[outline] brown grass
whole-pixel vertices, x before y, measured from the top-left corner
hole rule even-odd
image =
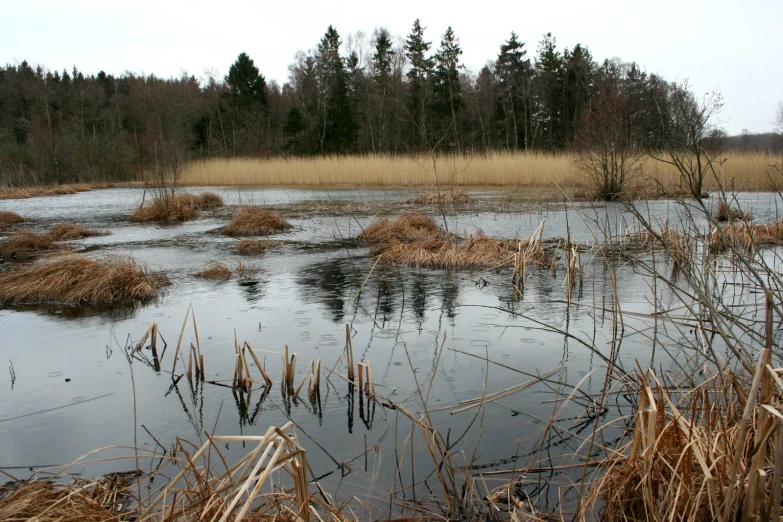
[[[369,186],[376,187],[425,187],[432,191],[437,184],[432,168],[432,158],[427,156],[358,155],[300,158],[217,158],[189,163],[184,167],[184,184],[198,186],[232,185],[243,186],[318,186],[341,187]],[[438,181],[442,187],[518,187],[575,190],[583,190],[589,185],[575,170],[570,154],[520,153],[496,152],[484,155],[464,156],[441,156],[436,158]],[[727,183],[739,190],[770,190],[776,187],[770,166],[781,158],[758,153],[730,152],[724,165]],[[667,192],[677,190],[680,185],[680,174],[669,165],[650,160],[645,165],[645,175],[632,183],[627,189],[640,194],[656,194],[660,183]],[[705,190],[717,190],[717,180],[710,177],[706,181]]]
[[[109,256],[99,260],[94,260],[81,255],[66,255],[39,262],[32,265],[16,267],[0,274],[0,304],[49,304],[102,306],[147,301],[157,296],[161,289],[171,283],[164,275],[150,272],[145,266],[129,257]]]
[[[263,240],[240,240],[237,245],[237,250],[240,255],[252,255],[262,253],[268,249],[277,247],[283,244],[279,241]]]
[[[291,229],[292,227],[285,219],[278,214],[252,207],[244,207],[235,212],[230,222],[218,230],[223,234],[236,237],[245,236],[261,236],[274,234]]]
[[[732,245],[736,248],[749,251],[762,246],[774,246],[783,245],[783,221],[767,224],[750,225],[743,221],[721,224],[720,229],[714,228],[710,234],[709,241],[709,248],[713,253],[725,251]]]
[[[121,520],[116,513],[111,512],[112,503],[104,488],[94,486],[66,485],[46,480],[33,481],[9,484],[0,488],[0,520],[11,521],[22,521],[33,520],[41,522],[104,522]]]
[[[444,234],[433,219],[421,213],[415,212],[406,212],[392,221],[385,218],[374,222],[363,230],[358,236],[360,240],[374,243],[394,241],[405,242],[433,239],[442,239]]]
[[[221,280],[230,279],[232,272],[230,268],[224,264],[219,262],[210,262],[201,268],[198,272],[194,273],[194,276],[199,278]]]
[[[0,189],[0,200],[9,199],[26,199],[36,197],[48,196],[69,195],[89,191],[96,189],[111,188],[116,185],[104,182],[96,182],[94,183],[88,183],[70,184],[51,186],[39,186],[27,187],[4,189]]]
[[[472,199],[468,194],[461,190],[456,190],[452,191],[430,192],[424,192],[413,197],[407,200],[407,203],[412,204],[431,204],[440,202],[452,204],[455,203],[464,203],[472,201]]]
[[[374,256],[380,256],[382,261],[398,264],[427,268],[500,268],[513,263],[515,254],[524,253],[524,263],[545,264],[549,257],[545,249],[536,241],[528,241],[496,239],[480,234],[474,236],[470,236],[461,243],[455,243],[439,238],[434,238],[409,242],[392,241],[381,245],[373,252]]]
[[[196,196],[186,193],[182,194],[170,195],[155,197],[150,203],[146,203],[132,213],[127,219],[134,222],[171,222],[184,221],[196,218],[200,215],[200,209],[197,203]]]
[[[98,231],[89,229],[83,226],[69,223],[61,223],[53,227],[49,234],[55,241],[59,241],[77,239],[96,236],[105,235],[105,232]]]
[[[770,367],[769,348],[761,351],[756,375],[723,370],[688,391],[662,383],[651,373],[639,379],[638,404],[632,440],[609,459],[606,476],[596,483],[589,505],[599,498],[605,503],[599,519],[610,521],[648,520],[671,520],[694,521],[731,520],[743,520],[778,520],[781,514],[781,470],[774,467],[783,449],[782,396],[776,369]]]
[[[12,234],[0,244],[0,257],[16,259],[24,259],[66,248],[61,245],[57,245],[49,234],[40,234],[31,230],[20,230]]]
[[[743,211],[740,209],[732,206],[722,199],[718,202],[718,207],[716,210],[715,219],[720,222],[748,221],[751,217],[750,212]]]
[[[25,221],[23,217],[13,212],[7,211],[0,211],[0,224],[4,224],[8,225],[21,223]]]
[[[218,195],[212,192],[202,192],[197,198],[197,203],[202,210],[210,210],[218,208],[225,206],[224,205],[223,199]]]

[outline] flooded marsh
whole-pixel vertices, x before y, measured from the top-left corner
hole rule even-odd
[[[506,484],[538,510],[575,509],[584,493],[576,485],[585,472],[584,453],[600,461],[626,436],[639,404],[622,388],[650,368],[676,376],[715,359],[731,360],[733,346],[702,324],[689,273],[676,274],[681,263],[658,247],[633,248],[630,239],[642,229],[638,216],[647,217],[659,229],[667,224],[694,238],[708,230],[708,219],[669,199],[636,203],[637,216],[626,204],[502,202],[502,193],[471,191],[469,202],[408,204],[414,191],[244,189],[209,187],[225,206],[200,209],[199,216],[184,222],[137,223],[125,219],[141,204],[143,188],[113,188],[62,196],[0,201],[0,210],[25,217],[0,232],[3,242],[23,228],[43,234],[59,223],[74,223],[103,234],[66,241],[70,252],[94,260],[125,255],[172,282],[154,300],[125,306],[28,306],[14,302],[0,309],[0,358],[10,364],[0,388],[0,469],[21,479],[37,468],[67,464],[99,447],[123,446],[110,454],[127,456],[131,446],[150,452],[172,452],[179,437],[200,446],[206,434],[261,436],[271,427],[293,422],[307,455],[308,480],[317,481],[337,504],[357,495],[376,518],[420,514],[451,493],[440,477],[418,417],[439,433],[445,453],[480,478],[482,493]],[[511,260],[503,268],[441,269],[386,262],[359,236],[380,219],[397,217],[409,209],[422,213],[461,242],[472,234],[521,242],[538,235],[548,256],[517,273]],[[710,261],[710,287],[735,308],[763,323],[764,295],[740,273],[729,255]],[[246,234],[221,234],[236,212],[251,205],[273,212],[291,227]],[[771,193],[740,193],[736,202],[760,224],[778,222],[779,198]],[[100,461],[76,470],[90,476],[134,468],[135,462]],[[249,451],[246,443],[229,441],[219,448],[227,462],[237,462]],[[371,373],[373,388],[349,383],[346,344],[365,381]],[[726,326],[740,338],[763,345],[763,335]],[[293,353],[297,355],[292,389],[281,386]],[[18,269],[36,261],[3,260],[0,275]],[[204,356],[194,364],[204,379],[184,375],[194,353]],[[241,365],[253,383],[239,390],[235,377]],[[153,322],[159,341],[138,343]],[[321,361],[317,393],[309,391],[313,370]],[[758,253],[777,268],[777,249]],[[150,458],[140,468],[147,473],[162,464]],[[245,342],[251,347],[242,364],[237,361]],[[692,263],[707,263],[697,248]],[[273,381],[265,387],[259,364]]]

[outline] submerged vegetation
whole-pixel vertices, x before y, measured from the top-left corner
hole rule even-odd
[[[237,252],[242,255],[252,255],[261,253],[269,249],[278,247],[283,244],[283,242],[270,240],[250,240],[242,239],[237,244]]]
[[[161,289],[171,283],[163,274],[151,272],[142,264],[129,257],[109,256],[96,260],[80,255],[61,255],[29,265],[15,267],[0,273],[0,304],[25,305],[39,304],[109,306],[149,301],[158,296]]]
[[[293,227],[283,217],[278,214],[258,208],[250,207],[243,207],[235,212],[230,222],[219,230],[222,234],[235,237],[248,236],[260,236],[271,235],[286,231]]]

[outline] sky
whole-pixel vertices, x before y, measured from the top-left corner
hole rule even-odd
[[[560,49],[580,43],[588,46],[596,61],[615,58],[639,63],[648,73],[656,73],[669,80],[688,80],[696,95],[719,90],[726,104],[719,116],[721,126],[730,133],[772,131],[778,102],[783,101],[783,59],[780,52],[783,29],[783,0],[609,0],[507,1],[456,2],[399,0],[395,2],[322,0],[234,1],[200,1],[138,0],[126,2],[81,0],[0,0],[3,21],[0,33],[0,64],[18,63],[24,60],[51,70],[72,69],[74,65],[88,75],[102,70],[117,75],[128,71],[165,77],[178,76],[184,71],[202,79],[209,71],[222,77],[241,51],[249,54],[268,81],[285,82],[296,52],[314,48],[330,23],[343,37],[361,30],[368,34],[383,26],[394,35],[407,36],[416,17],[426,28],[426,37],[436,48],[446,27],[452,26],[464,52],[461,60],[468,69],[476,71],[496,56],[500,45],[514,30],[525,43],[531,58],[544,33],[552,32]]]

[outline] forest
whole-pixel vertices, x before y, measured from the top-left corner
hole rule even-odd
[[[683,111],[719,110],[719,95],[705,104],[690,91],[686,82],[670,82],[637,64],[606,59],[599,63],[584,44],[560,49],[553,34],[545,34],[533,50],[513,32],[499,46],[497,56],[476,72],[467,70],[460,60],[462,52],[458,35],[449,27],[436,46],[418,19],[406,37],[394,37],[385,29],[343,37],[330,25],[313,49],[296,53],[285,84],[265,80],[262,60],[240,53],[224,78],[211,76],[200,80],[186,73],[176,78],[136,75],[87,74],[77,69],[52,71],[25,61],[0,68],[0,187],[81,182],[137,180],[144,173],[175,169],[191,160],[221,157],[275,157],[362,154],[407,155],[422,153],[476,155],[497,151],[528,151],[555,153],[592,146],[590,130],[612,113],[625,147],[637,150],[655,150],[670,146]],[[727,140],[745,150],[780,150],[780,135],[770,134]],[[713,140],[726,135],[718,127],[700,127],[697,139]]]

